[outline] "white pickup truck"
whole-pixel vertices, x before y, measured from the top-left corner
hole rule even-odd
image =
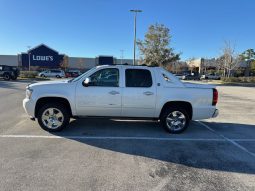
[[[42,128],[48,131],[59,131],[68,125],[70,118],[88,117],[133,118],[154,119],[159,120],[164,128],[171,133],[179,133],[185,130],[188,126],[190,120],[197,120],[215,117],[219,114],[216,106],[218,99],[218,92],[214,87],[205,85],[182,83],[177,77],[160,67],[135,66],[121,65],[106,65],[92,68],[92,69],[80,76],[71,80],[41,82],[28,85],[26,89],[26,97],[23,101],[23,106],[27,114],[33,119],[37,118],[38,122]]]

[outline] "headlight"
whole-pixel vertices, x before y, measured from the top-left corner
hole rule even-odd
[[[32,95],[33,90],[31,88],[27,87],[26,92],[26,98],[30,99]]]

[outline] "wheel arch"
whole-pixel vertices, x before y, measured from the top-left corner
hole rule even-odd
[[[43,98],[39,98],[36,102],[35,107],[35,116],[37,119],[38,112],[41,107],[45,104],[50,103],[60,103],[64,105],[67,109],[71,117],[72,115],[72,111],[71,106],[69,102],[66,98],[60,97],[41,97]]]
[[[160,113],[159,117],[161,117],[161,116],[167,108],[172,107],[180,107],[185,108],[185,109],[187,112],[189,116],[190,121],[191,120],[193,116],[193,108],[191,103],[186,101],[168,101],[170,102],[166,102],[163,106]]]

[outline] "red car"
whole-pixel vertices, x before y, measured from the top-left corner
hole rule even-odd
[[[76,71],[67,71],[69,72],[65,72],[65,74],[66,78],[72,77],[70,78],[77,77],[80,75],[80,72]]]

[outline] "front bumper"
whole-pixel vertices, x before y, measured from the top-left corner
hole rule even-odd
[[[219,114],[219,110],[217,109],[215,109],[214,114],[213,112],[212,118],[216,118]]]
[[[23,107],[26,113],[32,118],[36,117],[34,116],[35,112],[34,113],[35,105],[35,104],[33,100],[31,99],[25,98],[23,101]]]

